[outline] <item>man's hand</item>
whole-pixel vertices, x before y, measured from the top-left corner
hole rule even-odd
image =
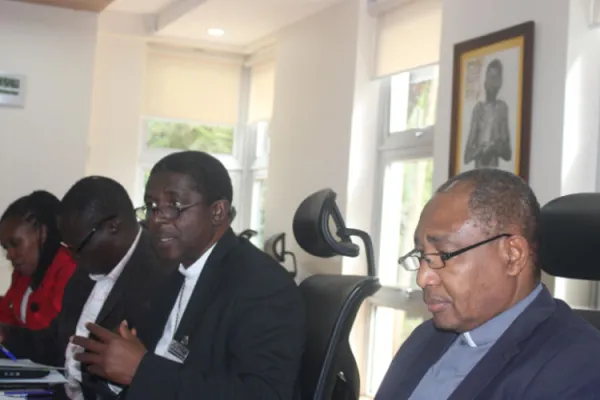
[[[95,324],[90,323],[86,325],[91,334],[99,339],[98,340],[77,336],[72,338],[72,343],[82,347],[87,351],[75,355],[75,359],[88,366],[88,369],[92,374],[101,376],[111,381],[124,385],[130,384],[142,359],[147,351],[144,346],[135,334],[135,330],[130,331],[127,324],[124,320],[119,329],[119,334],[110,331]]]

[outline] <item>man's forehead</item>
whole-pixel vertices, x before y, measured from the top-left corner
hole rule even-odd
[[[167,171],[161,171],[150,177],[147,187],[147,195],[156,196],[171,196],[184,195],[195,191],[195,185],[192,179],[188,175],[180,173]]]
[[[468,197],[468,193],[463,191],[454,191],[436,194],[427,204],[422,212],[417,231],[415,234],[421,240],[420,236],[434,234],[441,236],[448,235],[459,231],[469,219]]]

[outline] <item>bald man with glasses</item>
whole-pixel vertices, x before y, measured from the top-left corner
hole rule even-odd
[[[417,283],[423,290],[424,301],[433,318],[419,326],[400,348],[381,385],[375,400],[540,400],[599,399],[600,388],[600,332],[576,315],[564,302],[555,299],[541,281],[541,269],[536,256],[540,205],[528,184],[513,174],[496,169],[475,169],[454,177],[439,188],[422,212],[415,234],[415,249],[399,259],[400,265],[410,271],[417,271]]]

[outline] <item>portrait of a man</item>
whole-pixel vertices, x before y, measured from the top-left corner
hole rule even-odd
[[[498,59],[494,59],[487,65],[484,84],[485,98],[477,102],[472,112],[469,132],[463,158],[464,164],[475,163],[475,168],[486,167],[498,167],[500,159],[511,162],[512,152],[508,120],[509,108],[507,103],[498,97],[503,81],[503,63]]]
[[[515,173],[527,180],[528,176],[531,130],[531,110],[533,62],[533,46],[534,22],[530,21],[522,24],[457,43],[454,48],[454,60],[452,90],[452,105],[450,143],[450,177],[476,168],[496,168]]]

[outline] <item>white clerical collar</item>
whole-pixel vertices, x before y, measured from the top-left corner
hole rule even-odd
[[[142,231],[143,230],[139,229],[136,237],[132,244],[125,255],[115,267],[111,271],[108,275],[102,274],[90,274],[89,276],[93,281],[97,281],[105,279],[109,279],[115,281],[120,275],[125,266],[131,258],[139,242],[141,235]]]
[[[474,348],[495,343],[499,338],[533,301],[543,289],[541,282],[529,295],[511,308],[498,315],[480,326],[468,332],[464,332],[462,336],[464,340],[469,347]]]
[[[214,243],[210,248],[205,251],[200,258],[187,268],[182,265],[179,266],[179,272],[187,279],[196,279],[201,273],[207,261],[215,246]]]

